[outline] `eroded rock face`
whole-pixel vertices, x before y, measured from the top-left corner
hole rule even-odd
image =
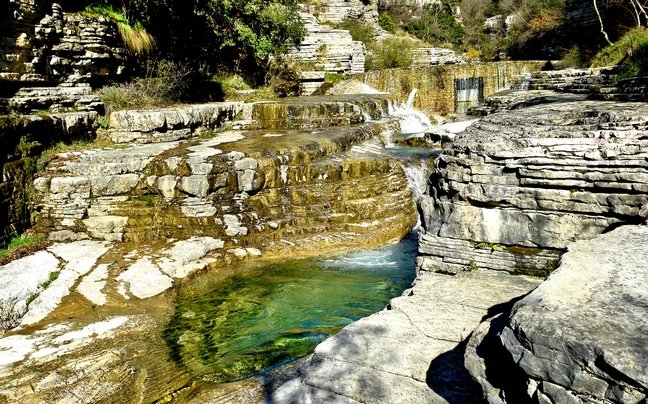
[[[467,364],[472,373],[485,387],[486,396],[490,403],[516,402],[555,403],[642,403],[648,393],[648,362],[645,343],[648,300],[646,279],[648,274],[646,241],[648,237],[648,227],[642,226],[625,226],[590,240],[572,244],[562,258],[560,267],[534,291],[515,304],[503,328],[491,325],[500,336],[495,338],[500,348],[489,347],[479,351],[484,332],[476,331],[470,343],[478,348],[467,356]],[[494,380],[484,376],[498,363],[478,358],[497,348],[502,354],[497,362],[503,362],[510,356],[507,374],[519,376]]]
[[[517,264],[511,269],[541,273],[555,264],[555,252],[563,250],[571,241],[589,239],[621,223],[640,223],[639,210],[648,200],[647,152],[648,144],[645,134],[648,123],[648,109],[645,104],[583,101],[539,105],[517,111],[490,115],[470,126],[436,161],[437,173],[433,178],[430,194],[419,199],[425,230],[421,239],[421,250],[425,254],[418,259],[421,266],[454,272],[468,266],[495,268],[496,253],[485,257],[474,248],[489,248],[494,251],[503,245],[508,246],[507,251],[529,255],[548,254],[532,263]],[[513,246],[528,248],[533,250],[516,250]],[[474,243],[472,250],[466,241]],[[537,248],[554,252],[542,252]]]
[[[389,99],[381,95],[373,101],[360,97],[357,104],[351,102],[311,100],[302,106],[290,104],[263,104],[252,110],[257,125],[272,128],[253,131],[225,131],[209,138],[183,142],[164,142],[121,148],[61,154],[34,183],[38,224],[51,231],[50,238],[57,240],[99,239],[116,241],[131,240],[138,241],[172,237],[187,238],[196,235],[226,239],[229,247],[248,247],[281,254],[289,250],[315,251],[319,248],[331,248],[398,239],[408,232],[416,220],[415,206],[402,165],[386,152],[381,140],[387,132],[398,130],[398,121],[386,119],[358,126],[286,131],[273,128],[288,120],[300,128],[310,122],[311,127],[346,125],[352,120],[364,121],[364,112],[380,119],[382,112],[381,105]],[[195,130],[195,115],[215,117],[217,110],[206,105],[187,110],[122,111],[111,115],[111,127],[123,128],[125,136],[150,136],[163,138],[180,130]],[[246,255],[251,253],[244,248],[239,253]],[[276,108],[273,114],[263,110]]]
[[[30,1],[9,2],[15,9],[6,16],[7,29],[3,34],[0,52],[3,56],[0,62],[0,80],[7,82],[42,82],[72,85],[79,83],[89,83],[98,84],[113,81],[125,73],[127,51],[119,34],[115,23],[103,17],[93,17],[76,13],[65,13],[59,3],[50,3]]]

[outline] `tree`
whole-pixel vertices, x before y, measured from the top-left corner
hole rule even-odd
[[[409,21],[404,27],[406,31],[431,44],[438,45],[446,43],[458,46],[462,44],[465,32],[463,27],[456,19],[452,11],[452,7],[448,4],[430,3],[424,6],[422,14],[420,18]]]

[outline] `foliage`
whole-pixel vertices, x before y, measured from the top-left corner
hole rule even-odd
[[[620,78],[644,75],[648,75],[648,29],[641,27],[636,27],[628,32],[612,45],[606,47],[595,56],[592,62],[592,67],[597,67],[615,65],[622,65],[622,69],[619,75]]]
[[[129,50],[134,54],[139,55],[150,53],[156,47],[156,42],[152,35],[143,27],[141,22],[136,20],[131,24],[122,13],[114,9],[111,5],[103,4],[94,4],[86,7],[86,13],[92,15],[102,16],[115,22],[121,37]]]
[[[581,54],[580,49],[578,45],[574,45],[570,50],[563,55],[562,60],[562,67],[573,67],[578,68],[583,67],[582,55]]]
[[[389,14],[388,14],[384,12],[379,15],[378,19],[378,23],[381,28],[388,32],[393,34],[396,33],[398,26],[394,21]]]
[[[404,27],[405,31],[414,35],[424,41],[436,46],[444,44],[450,44],[456,46],[462,45],[465,32],[461,24],[457,21],[450,6],[446,4],[434,3],[429,3],[424,6],[421,17],[407,22]]]
[[[566,25],[565,15],[567,8],[566,0],[505,0],[500,2],[500,6],[507,14],[515,16],[505,41],[501,44],[503,50],[515,57],[522,58],[530,57],[537,59],[541,53],[537,51],[548,43],[557,41],[560,31]],[[546,49],[542,57],[551,58],[557,56]]]
[[[493,60],[497,56],[499,43],[506,33],[506,28],[503,19],[489,27],[486,24],[486,18],[490,14],[498,10],[498,3],[491,2],[490,0],[463,0],[460,7],[464,30],[464,36],[463,41],[464,49],[470,58],[479,58],[485,61]]]
[[[357,41],[361,41],[367,46],[375,42],[376,32],[374,26],[368,23],[360,22],[356,19],[346,17],[341,23],[335,24],[335,28],[341,29],[348,30],[351,35],[353,40]]]
[[[339,73],[331,72],[326,72],[324,77],[324,81],[327,83],[335,84],[339,82],[342,79],[343,75]]]
[[[135,78],[133,81],[104,87],[98,90],[97,94],[106,105],[108,112],[123,109],[137,109],[149,107],[169,106],[189,97],[192,80],[196,77],[193,71],[186,65],[167,60],[147,61],[146,66],[146,73],[144,77]]]
[[[40,234],[31,234],[27,235],[23,235],[12,238],[8,245],[4,248],[0,250],[0,265],[4,265],[18,256],[21,256],[20,251],[47,243],[47,236]]]
[[[367,70],[387,69],[396,68],[408,68],[412,66],[414,59],[414,54],[415,42],[406,37],[389,37],[378,43],[373,44],[369,49],[370,53],[367,56],[365,66]]]
[[[270,68],[266,76],[266,82],[275,94],[280,97],[295,96],[299,94],[300,78],[299,73],[292,68],[289,64],[283,61],[276,61],[271,64]]]

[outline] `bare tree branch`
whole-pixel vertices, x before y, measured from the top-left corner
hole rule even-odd
[[[598,17],[600,23],[601,29],[600,31],[604,36],[609,45],[612,45],[612,43],[609,38],[606,32],[605,32],[603,23],[597,4],[597,0],[593,0],[594,7]]]

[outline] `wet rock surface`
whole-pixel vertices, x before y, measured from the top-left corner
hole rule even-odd
[[[642,222],[638,210],[647,202],[646,151],[648,144],[644,134],[648,123],[648,109],[642,103],[626,103],[583,101],[579,102],[561,102],[534,106],[511,113],[504,112],[487,116],[472,125],[453,142],[436,161],[437,173],[433,178],[430,193],[419,200],[424,226],[421,249],[420,264],[453,272],[475,265],[482,268],[495,268],[496,264],[481,259],[477,248],[490,247],[494,251],[503,246],[509,251],[538,256],[541,250],[562,251],[569,242],[591,238],[620,224]],[[548,255],[546,260],[527,261],[524,265],[516,265],[515,270],[541,274],[557,262]],[[452,245],[470,239],[474,248],[467,251]],[[445,253],[434,251],[439,242],[446,245]],[[488,257],[496,259],[496,253]]]
[[[347,403],[406,403],[413,402],[450,403],[482,403],[482,395],[478,384],[471,379],[463,364],[463,355],[467,338],[483,318],[502,310],[510,301],[526,294],[541,282],[537,279],[484,270],[451,276],[429,272],[420,272],[412,287],[400,297],[393,299],[387,309],[360,320],[346,327],[339,333],[319,345],[312,356],[301,366],[301,377],[287,382],[265,399],[264,403],[293,403],[316,402]]]
[[[415,222],[415,206],[403,168],[384,148],[381,137],[399,126],[387,120],[353,127],[291,131],[271,129],[252,131],[225,131],[209,138],[184,142],[167,142],[110,149],[61,154],[34,183],[39,225],[51,231],[50,238],[57,240],[99,239],[116,241],[127,240],[147,240],[171,237],[209,236],[226,240],[228,248],[242,247],[241,255],[249,255],[248,247],[279,254],[284,250],[314,251],[341,245],[370,244],[402,237]],[[161,117],[168,121],[168,114]]]
[[[648,392],[647,370],[648,366],[645,348],[647,298],[646,293],[646,239],[648,235],[648,227],[643,226],[625,226],[588,241],[580,241],[570,245],[567,253],[563,255],[560,267],[534,291],[515,304],[508,319],[492,321],[473,334],[466,357],[466,363],[473,376],[482,382],[486,397],[490,403],[516,402],[607,403],[638,403],[645,399]],[[507,373],[518,375],[510,378],[492,378],[493,374],[502,370],[502,357],[497,358],[487,353],[495,350],[509,357]],[[485,334],[497,335],[489,341]]]

